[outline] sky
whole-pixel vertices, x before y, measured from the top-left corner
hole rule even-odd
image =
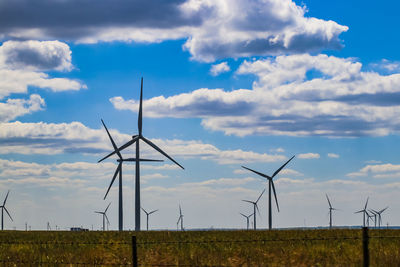
[[[102,200],[117,166],[115,155],[101,163],[96,162],[113,150],[102,123],[103,119],[119,147],[138,133],[137,124],[140,82],[143,76],[143,134],[186,168],[181,170],[169,160],[143,144],[141,156],[164,160],[162,163],[141,163],[141,204],[147,210],[160,209],[150,217],[150,229],[175,229],[181,204],[186,228],[245,228],[246,220],[239,213],[251,214],[253,208],[242,199],[255,200],[267,185],[266,180],[240,167],[245,166],[270,175],[291,157],[296,156],[274,179],[280,211],[273,205],[273,228],[327,226],[329,222],[326,193],[337,210],[333,217],[333,225],[362,225],[362,215],[353,212],[362,209],[369,196],[369,208],[379,210],[389,206],[383,215],[383,224],[400,225],[398,194],[400,186],[400,161],[398,157],[400,133],[400,60],[398,26],[399,1],[342,1],[242,0],[116,1],[102,0],[30,1],[0,1],[0,201],[10,192],[6,205],[13,219],[5,218],[5,229],[25,230],[25,223],[35,230],[46,229],[48,221],[54,230],[78,226],[98,230],[102,225],[102,217],[94,212],[104,210],[109,203],[110,229],[118,229],[118,195],[115,183],[106,200]],[[124,229],[134,229],[134,164],[123,164]],[[258,227],[267,228],[267,193],[259,201]],[[123,151],[124,157],[133,157],[135,150],[131,147]],[[142,229],[146,217],[142,212]]]

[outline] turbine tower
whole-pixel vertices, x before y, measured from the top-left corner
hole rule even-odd
[[[184,230],[183,223],[183,216],[180,204],[179,206],[179,215],[180,213],[177,223],[177,228],[178,230],[179,222],[181,223],[181,228],[182,232]]]
[[[296,156],[292,156],[290,159],[277,170],[274,173],[271,177],[267,175],[256,171],[251,169],[244,166],[242,166],[242,167],[259,175],[267,179],[268,181],[269,194],[268,199],[269,200],[268,207],[269,208],[268,212],[269,218],[268,216],[269,226],[270,231],[272,228],[272,207],[271,192],[271,188],[272,188],[274,195],[277,207],[278,213],[279,211],[279,207],[277,199],[276,192],[273,180],[273,179],[288,163]]]
[[[330,215],[329,223],[329,227],[331,230],[332,226],[332,211],[334,210],[338,210],[335,208],[333,208],[327,194],[326,193],[326,197],[329,205],[329,217]]]
[[[149,215],[150,215],[156,212],[157,211],[159,210],[157,209],[158,210],[154,210],[150,212],[147,212],[142,206],[142,210],[145,212],[147,219],[146,217],[147,227],[147,232],[149,229]]]
[[[365,204],[364,209],[354,212],[356,213],[354,214],[359,213],[363,213],[363,227],[365,227],[366,222],[365,218],[366,219],[365,215],[367,214],[368,216],[367,209],[367,208],[369,197],[368,197]]]
[[[254,215],[252,214],[251,214],[247,216],[242,213],[240,213],[242,216],[246,218],[247,224],[247,230],[249,230],[250,218],[250,217]]]
[[[112,202],[110,202],[106,209],[103,212],[99,211],[95,211],[95,213],[102,214],[103,224],[103,231],[105,231],[105,221],[106,219],[108,224],[109,224],[109,220],[106,214],[107,211],[111,203]]]
[[[1,210],[1,230],[4,230],[4,212],[5,210],[7,214],[12,221],[13,221],[13,220],[10,214],[5,206],[10,190],[9,189],[5,198],[2,206],[0,206]]]
[[[101,121],[107,133],[115,152],[118,156],[117,162],[119,162],[118,165],[107,191],[104,197],[104,201],[105,200],[118,174],[119,174],[119,200],[118,219],[119,217],[118,223],[119,231],[123,231],[123,203],[122,182],[122,163],[126,161],[137,161],[135,160],[137,159],[133,158],[124,159],[118,149],[116,145],[103,120],[101,118]],[[141,160],[139,161],[156,162],[161,162],[164,160],[139,159]]]
[[[138,135],[133,135],[131,140],[125,144],[109,154],[102,159],[97,162],[100,162],[118,152],[119,152],[133,144],[136,143],[135,172],[135,230],[140,232],[140,215],[141,215],[140,211],[141,207],[140,202],[140,159],[139,140],[141,140],[166,157],[183,169],[183,166],[182,166],[167,154],[153,143],[142,135],[142,113],[143,91],[143,77],[141,80],[141,84],[140,99],[138,117]]]
[[[265,189],[264,189],[256,201],[243,200],[241,201],[247,202],[253,204],[253,210],[254,220],[254,224],[253,225],[255,231],[256,229],[256,210],[257,210],[259,214],[260,214],[257,203],[258,203],[258,202],[265,191]]]

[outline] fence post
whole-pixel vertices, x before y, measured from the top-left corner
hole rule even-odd
[[[362,235],[363,253],[363,266],[365,267],[369,267],[369,250],[368,246],[369,244],[368,227],[363,227],[362,230]]]
[[[132,263],[133,267],[138,267],[137,253],[137,249],[136,236],[132,236]]]

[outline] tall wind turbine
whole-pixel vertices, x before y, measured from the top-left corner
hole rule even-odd
[[[371,217],[374,217],[373,221],[374,219],[374,226],[376,229],[377,223],[377,218],[378,214],[375,210],[371,209],[367,210],[371,213],[372,213]]]
[[[1,230],[5,229],[4,228],[4,219],[3,215],[5,210],[7,214],[12,221],[14,220],[12,218],[5,206],[10,190],[9,189],[5,198],[2,206],[0,206],[1,210]]]
[[[253,227],[254,225],[254,230],[256,230],[256,209],[259,213],[258,205],[257,204],[261,197],[265,191],[265,189],[264,189],[256,201],[243,200],[241,201],[247,202],[253,204],[253,208],[254,222]]]
[[[272,227],[272,207],[271,192],[271,188],[272,188],[274,195],[277,207],[278,213],[279,211],[279,207],[277,199],[275,187],[273,182],[273,178],[292,160],[295,156],[292,156],[289,160],[278,169],[277,169],[271,177],[267,175],[256,171],[251,169],[244,166],[242,166],[242,167],[259,175],[267,179],[268,181],[269,195],[268,200],[269,198],[269,205],[268,203],[269,211],[268,210],[269,217],[269,228],[271,231]]]
[[[329,214],[330,218],[329,223],[329,227],[332,228],[332,211],[334,210],[338,210],[335,208],[333,208],[327,194],[326,193],[326,197],[329,205]]]
[[[387,205],[387,207],[379,211],[373,210],[372,211],[378,215],[378,227],[380,228],[382,220],[381,218],[381,214],[389,207]]]
[[[136,143],[135,171],[136,175],[135,176],[135,230],[140,232],[140,215],[141,215],[140,211],[141,207],[140,202],[140,159],[139,140],[143,141],[163,155],[169,159],[183,169],[183,166],[182,166],[167,154],[153,143],[142,135],[142,119],[143,85],[143,77],[141,80],[141,84],[140,99],[138,117],[138,135],[133,135],[131,140],[125,144],[109,154],[100,160],[98,161],[100,162],[118,152],[119,152],[133,144]]]
[[[150,215],[156,212],[157,211],[159,210],[157,209],[158,210],[154,210],[150,212],[147,212],[142,206],[142,210],[145,212],[147,219],[146,217],[147,221],[146,219],[147,225],[147,232],[149,228],[149,222],[148,224],[149,220],[149,215]]]
[[[119,227],[119,231],[123,231],[123,203],[122,182],[122,163],[125,161],[137,161],[135,160],[137,159],[133,158],[124,159],[118,149],[102,118],[101,121],[107,133],[115,152],[118,156],[117,162],[119,162],[118,166],[115,172],[107,191],[104,197],[104,201],[105,200],[118,174],[119,174],[119,204],[118,215],[119,221],[118,225]],[[164,160],[162,160],[140,159],[140,161],[162,162]]]
[[[359,213],[363,213],[363,227],[365,227],[366,219],[365,221],[366,217],[365,217],[367,213],[368,215],[367,208],[369,197],[368,197],[365,204],[364,209],[354,212],[356,213],[354,214]]]
[[[253,216],[253,213],[247,216],[242,213],[240,213],[242,216],[246,218],[247,224],[247,230],[249,230],[250,217]]]
[[[111,203],[112,202],[110,202],[106,209],[103,212],[99,211],[95,211],[95,213],[102,214],[103,224],[103,231],[105,231],[105,221],[106,219],[108,224],[109,224],[109,220],[106,214],[107,211]]]
[[[183,223],[183,216],[180,204],[179,207],[179,215],[180,213],[177,223],[177,228],[178,230],[179,221],[181,224],[181,228],[182,232],[184,230]]]

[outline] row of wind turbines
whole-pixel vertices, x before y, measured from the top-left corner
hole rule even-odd
[[[143,136],[142,128],[143,124],[143,78],[141,78],[140,98],[138,116],[138,134],[132,135],[132,139],[120,147],[117,146],[103,120],[101,121],[106,131],[114,150],[97,162],[99,163],[115,154],[118,156],[117,160],[118,164],[109,186],[103,199],[105,200],[117,176],[119,177],[118,196],[118,227],[119,231],[123,231],[123,215],[122,168],[123,162],[135,162],[135,231],[141,231],[141,208],[147,216],[147,230],[148,228],[148,216],[158,210],[148,212],[141,207],[140,190],[140,162],[162,162],[163,160],[140,158],[140,140],[142,141],[183,169],[185,168],[176,161],[155,144]],[[270,176],[244,166],[243,168],[256,174],[266,179],[268,184],[268,229],[272,229],[272,193],[273,193],[278,212],[279,212],[279,206],[273,179],[295,156],[293,156],[287,161]],[[256,230],[256,211],[259,212],[257,204],[261,197],[265,193],[265,188],[256,201],[242,200],[253,205],[253,213],[249,215],[239,213],[246,218],[248,229],[250,217],[253,217],[253,225]],[[355,213],[364,213],[363,227],[366,223],[365,216],[375,216],[375,222],[378,215],[379,226],[381,222],[381,215],[387,208],[377,211],[372,209],[367,211],[368,198],[364,209]],[[136,145],[135,158],[124,158],[120,152],[132,145]],[[329,206],[329,226],[332,227],[332,211],[337,209],[333,208],[327,195],[326,195]],[[177,223],[177,229],[180,222],[183,231],[183,213],[179,204],[179,217]],[[103,216],[103,229],[105,229],[105,220],[109,221],[106,214],[109,204],[104,212],[95,211]],[[369,225],[369,218],[367,222]]]

